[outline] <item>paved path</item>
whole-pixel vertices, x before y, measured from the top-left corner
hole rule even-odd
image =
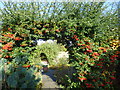
[[[58,85],[55,81],[55,79],[54,75],[53,75],[55,70],[49,69],[48,72],[44,73],[42,73],[42,90],[47,89],[45,88],[49,89],[48,88],[52,90],[59,90],[60,87]]]

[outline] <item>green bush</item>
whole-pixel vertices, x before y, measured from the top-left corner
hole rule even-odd
[[[74,77],[73,74],[74,73],[76,73],[76,71],[73,67],[73,66],[69,64],[64,64],[66,65],[62,64],[64,65],[54,67],[55,69],[54,75],[56,79],[57,82],[61,85],[65,87],[65,86],[69,86],[69,84],[68,79],[72,79]]]
[[[30,60],[32,62],[35,64],[39,63],[40,65],[42,58],[41,56],[40,58],[41,53],[45,53],[44,54],[46,57],[46,61],[47,59],[50,65],[55,65],[55,63],[54,62],[57,56],[60,51],[66,51],[66,48],[61,44],[57,44],[57,42],[51,43],[45,42],[47,43],[44,43],[35,47],[36,50],[35,50],[31,53]]]
[[[22,59],[17,57],[11,62],[7,62],[7,60],[3,58],[2,57],[0,61],[1,61],[0,65],[1,63],[0,71],[3,73],[1,74],[2,76],[0,80],[2,83],[2,88],[6,89],[19,88],[36,88],[34,87],[38,88],[37,87],[41,88],[41,81],[42,77],[40,72],[38,72],[38,70],[29,65],[24,65],[21,63],[20,65],[19,62],[25,62],[21,60],[24,60]],[[19,56],[20,58],[20,55]],[[37,74],[38,73],[40,74]]]

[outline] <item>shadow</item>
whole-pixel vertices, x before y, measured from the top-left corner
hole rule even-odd
[[[97,61],[97,65],[91,67],[91,73],[96,73],[96,75],[97,77],[97,73],[99,76],[99,74],[102,75],[102,77],[104,77],[108,79],[106,80],[104,79],[100,79],[100,78],[96,80],[102,81],[101,82],[105,85],[109,85],[109,89],[115,88],[114,89],[116,90],[120,88],[120,47],[119,49],[111,50],[110,50],[103,54],[106,54],[102,56],[101,56],[98,62]],[[95,72],[98,72],[100,73],[98,74],[98,73]],[[102,66],[100,66],[101,63]],[[107,80],[109,81],[107,83]],[[92,71],[96,71],[94,72]],[[92,80],[91,78],[90,80]],[[95,76],[94,77],[95,79]]]
[[[115,73],[116,79],[115,88],[118,88],[119,90],[120,86],[120,53],[118,55],[118,63],[115,70],[116,70],[116,75]],[[117,49],[117,51],[119,51],[120,52],[120,45]]]
[[[66,87],[67,86],[69,85],[68,78],[69,76],[69,79],[73,80],[72,79],[74,78],[73,73],[76,73],[76,70],[71,66],[65,66],[67,65],[63,66],[65,65],[58,67],[54,72],[55,77],[56,79],[56,83],[57,81],[58,85],[62,85]]]
[[[54,82],[56,82],[56,78],[54,76],[55,70],[51,69],[47,69],[49,70],[46,72],[42,72],[42,75],[46,75],[50,77]]]

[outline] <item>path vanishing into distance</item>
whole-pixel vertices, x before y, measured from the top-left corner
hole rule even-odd
[[[52,90],[60,90],[60,88],[58,84],[56,82],[56,78],[55,80],[54,74],[55,70],[50,69],[46,72],[42,73],[42,90],[46,89],[45,88],[49,89],[48,88]]]

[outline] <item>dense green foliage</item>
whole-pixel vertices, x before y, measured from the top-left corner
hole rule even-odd
[[[68,77],[68,81],[65,87],[70,88],[76,88],[74,87],[81,88],[85,87],[90,88],[105,88],[114,87],[114,84],[112,84],[115,78],[115,72],[109,70],[112,66],[112,70],[114,70],[115,69],[119,59],[119,56],[120,52],[116,50],[116,53],[112,53],[114,52],[110,45],[109,41],[112,39],[118,39],[119,33],[118,28],[116,28],[118,24],[117,19],[118,19],[117,14],[117,9],[114,13],[109,12],[104,14],[103,12],[105,9],[104,4],[103,2],[97,3],[69,3],[71,2],[65,3],[33,3],[35,2],[29,3],[23,3],[4,2],[4,4],[5,8],[1,9],[1,19],[3,23],[2,26],[2,30],[1,28],[0,33],[2,35],[0,38],[0,42],[2,43],[0,51],[1,53],[1,57],[0,55],[1,60],[5,58],[8,66],[10,61],[13,65],[16,65],[25,67],[30,68],[32,68],[33,67],[27,66],[23,66],[25,64],[30,65],[31,65],[31,63],[28,58],[34,50],[33,43],[32,45],[32,40],[39,39],[45,39],[43,40],[52,39],[57,40],[58,43],[61,43],[65,45],[70,54],[70,58],[69,62],[75,68],[76,72],[73,78]],[[8,73],[7,82],[6,80],[3,82],[7,83],[8,87],[24,87],[30,86],[22,83],[24,85],[17,85],[22,81],[14,81],[15,83],[13,86],[12,82],[10,85],[9,79],[14,77],[14,74],[19,73],[16,71],[11,71],[11,72],[10,76]],[[36,80],[31,77],[31,78],[36,85]],[[68,41],[72,41],[72,45],[70,46]],[[25,69],[24,70],[25,72],[29,72],[29,70]],[[104,58],[105,62],[102,61]],[[33,73],[31,73],[32,77]],[[3,68],[3,66],[0,67]],[[102,75],[99,74],[102,73]],[[109,78],[112,77],[112,79]]]
[[[31,63],[36,64],[41,63],[41,60],[45,60],[43,59],[48,60],[49,64],[52,65],[58,65],[56,64],[55,64],[55,60],[60,51],[66,51],[65,47],[60,44],[58,44],[55,42],[50,43],[46,42],[47,43],[44,43],[35,47],[35,50],[30,54],[33,54],[29,57],[29,61],[30,59]],[[41,54],[44,54],[46,56],[41,57],[40,58]]]

